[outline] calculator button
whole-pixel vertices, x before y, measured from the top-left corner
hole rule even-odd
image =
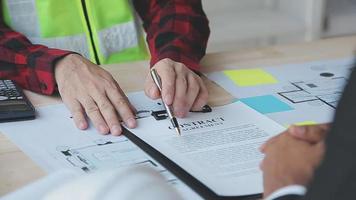
[[[20,96],[16,98],[19,100],[24,99],[22,98],[24,97]]]
[[[0,96],[0,101],[5,100],[7,100],[9,98],[5,96]]]

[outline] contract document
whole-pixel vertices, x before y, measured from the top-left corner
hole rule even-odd
[[[259,168],[259,164],[263,157],[259,150],[260,145],[264,143],[267,139],[284,131],[285,128],[241,102],[236,102],[229,105],[213,108],[213,111],[209,113],[190,113],[188,117],[183,119],[178,119],[182,132],[181,137],[176,133],[169,120],[161,120],[157,121],[154,117],[143,118],[138,120],[138,127],[134,129],[128,129],[130,133],[144,142],[180,167],[187,173],[196,179],[216,195],[224,197],[253,195],[263,192],[262,174]]]

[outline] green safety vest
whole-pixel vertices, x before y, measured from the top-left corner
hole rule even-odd
[[[41,44],[53,48],[73,51],[79,53],[93,62],[99,64],[107,64],[127,61],[140,60],[148,58],[147,48],[144,41],[141,29],[138,28],[137,21],[130,0],[2,0],[4,17],[6,23],[14,30],[23,34],[34,44]]]

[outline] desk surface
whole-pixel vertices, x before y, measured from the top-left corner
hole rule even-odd
[[[332,59],[354,56],[356,44],[356,36],[336,38],[307,43],[297,44],[293,45],[279,46],[257,49],[232,52],[225,52],[210,54],[206,56],[202,62],[203,67],[203,72],[209,72],[222,70],[227,66],[238,66],[243,68],[268,66],[291,63],[298,63],[315,60]],[[0,133],[0,196],[12,191],[45,175],[43,171],[19,149]],[[143,89],[144,79],[136,77],[144,77],[148,71],[148,62],[136,62],[124,64],[103,66],[111,72],[125,92],[139,91]],[[213,105],[226,104],[231,98],[231,96],[213,83],[205,80],[208,85],[210,96],[209,103]],[[30,92],[25,92],[35,106],[39,106],[59,103],[61,99],[57,96],[46,96],[40,95]],[[131,77],[135,77],[135,81],[140,81],[132,84]]]

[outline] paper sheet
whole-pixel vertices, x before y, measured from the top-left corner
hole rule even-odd
[[[182,132],[181,136],[177,135],[168,120],[162,121],[156,121],[153,117],[145,118],[139,120],[140,127],[130,130],[134,134],[159,151],[203,183],[217,194],[224,196],[235,196],[256,194],[263,192],[262,179],[262,174],[259,168],[259,164],[263,156],[258,149],[267,139],[282,132],[285,128],[240,102],[228,105],[214,108],[211,113],[190,113],[187,118],[179,120]]]
[[[35,120],[18,122],[4,123],[0,123],[0,131],[3,133],[42,168],[49,173],[68,168],[76,171],[79,173],[91,172],[100,169],[125,167],[131,165],[143,165],[150,166],[161,172],[162,175],[166,177],[168,182],[174,186],[181,194],[186,199],[202,199],[198,195],[173,175],[135,145],[124,136],[116,137],[108,135],[106,136],[101,135],[91,126],[87,131],[82,131],[76,128],[70,114],[64,104],[42,107],[37,109],[37,115]],[[139,112],[140,117],[144,117],[151,116],[151,111],[159,111],[164,109],[159,101],[153,101],[148,99],[142,92],[128,94],[128,96],[131,102]]]
[[[256,83],[257,79],[265,80],[261,75],[266,77],[271,76],[276,80],[274,83],[268,82],[257,84],[240,84],[236,83],[236,77],[228,76],[226,71],[220,72],[216,72],[208,74],[209,79],[213,80],[229,92],[238,99],[245,100],[255,100],[249,105],[264,114],[280,124],[286,126],[307,121],[311,121],[317,123],[326,123],[331,121],[337,104],[350,73],[354,66],[355,62],[354,58],[346,58],[337,60],[327,60],[297,64],[293,64],[278,66],[268,66],[260,68],[256,72],[255,69],[241,69],[251,73],[245,74],[248,83]],[[262,96],[272,96],[279,100],[279,104],[271,104],[270,99],[266,99],[256,98]],[[291,109],[280,109],[282,104],[289,106]],[[227,67],[232,69],[237,67]],[[242,70],[231,70],[233,71],[240,71]],[[265,104],[269,106],[261,106]],[[256,73],[254,77],[253,73]]]

